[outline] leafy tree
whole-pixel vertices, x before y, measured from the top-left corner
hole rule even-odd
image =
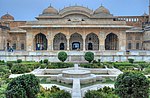
[[[90,64],[94,59],[94,53],[92,52],[86,52],[84,56],[85,60],[89,62]]]
[[[103,93],[101,93],[95,90],[90,90],[92,91],[88,90],[85,94],[85,97],[84,98],[104,98],[105,96],[105,94]],[[102,97],[100,97],[100,96],[101,96]]]
[[[115,90],[118,95],[122,98],[148,98],[149,82],[149,81],[142,73],[138,72],[133,72],[134,71],[130,72],[126,72],[122,74],[119,75],[115,84]]]
[[[53,86],[49,89],[44,89],[42,86],[40,92],[38,95],[38,98],[71,98],[71,94],[69,92],[62,90],[60,90],[57,86]]]
[[[113,89],[106,87],[108,88],[104,88],[105,89],[104,91],[103,88],[101,89],[97,90],[91,90],[90,92],[90,90],[85,93],[85,97],[83,98],[120,98],[118,96],[113,93],[115,92],[108,91],[108,90],[112,90]],[[107,91],[106,93],[105,91],[107,89]]]
[[[51,88],[51,92],[55,92],[60,91],[60,88],[56,86],[52,86]]]
[[[32,74],[27,74],[29,75],[23,75],[13,79],[8,85],[7,89],[6,90],[6,98],[36,98],[37,93],[40,91],[39,81],[37,77],[36,76]]]
[[[67,53],[65,52],[59,52],[58,55],[58,59],[63,62],[67,59]]]
[[[63,90],[59,90],[61,91],[58,91],[54,93],[53,92],[50,96],[50,98],[71,98],[71,94],[68,92]]]

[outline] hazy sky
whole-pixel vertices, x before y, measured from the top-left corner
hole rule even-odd
[[[14,16],[15,18],[15,20],[35,20],[35,17],[42,13],[42,11],[46,8],[51,4],[54,8],[58,9],[58,10],[63,8],[66,6],[75,5],[79,5],[87,7],[94,10],[98,8],[101,4],[106,7],[106,8],[110,10],[111,14],[115,15],[116,16],[128,16],[142,15],[145,11],[148,15],[148,8],[149,0],[0,0],[0,16],[1,16],[7,13],[7,12]]]

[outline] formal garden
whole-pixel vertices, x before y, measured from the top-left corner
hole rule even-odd
[[[21,61],[23,60],[19,59],[16,61],[0,61],[0,98],[71,98],[72,94],[69,92],[65,90],[63,90],[56,86],[52,86],[51,88],[45,88],[40,85],[46,83],[46,84],[51,82],[52,83],[72,88],[72,82],[71,84],[59,81],[51,81],[47,82],[47,78],[40,78],[33,74],[26,74],[24,73],[29,73],[37,69],[50,69],[48,70],[66,69],[64,70],[74,67],[74,63],[70,62],[66,62],[67,58],[67,54],[64,52],[59,52],[58,54],[58,58],[61,62],[52,62],[47,59],[41,60],[39,62],[31,61]],[[107,78],[92,82],[83,84],[81,80],[81,88],[82,88],[98,84],[110,84],[114,85],[114,88],[113,88],[106,86],[102,87],[104,88],[99,88],[96,90],[87,90],[84,95],[84,98],[150,98],[149,85],[150,64],[149,62],[141,61],[134,61],[134,59],[130,58],[125,62],[103,62],[102,63],[100,59],[94,61],[94,53],[90,52],[86,52],[84,57],[87,62],[81,63],[80,62],[79,66],[81,69],[85,68],[93,70],[91,69],[118,69],[122,71],[124,73],[117,76],[116,79]],[[10,78],[8,77],[12,74],[22,74],[24,75],[19,76],[15,78]],[[94,73],[95,75],[99,75],[100,74]]]

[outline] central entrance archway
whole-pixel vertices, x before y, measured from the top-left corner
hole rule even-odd
[[[77,33],[75,33],[71,35],[70,38],[70,50],[83,50],[83,40],[81,35]]]
[[[41,33],[40,33],[36,35],[35,38],[35,50],[47,50],[47,39],[45,35]]]

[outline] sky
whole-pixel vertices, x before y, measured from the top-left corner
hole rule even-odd
[[[0,16],[1,16],[7,13],[7,12],[13,16],[14,16],[15,20],[24,20],[28,21],[35,20],[35,16],[36,17],[43,12],[42,11],[50,5],[51,5],[58,10],[62,9],[65,7],[69,6],[78,5],[90,8],[90,9],[95,10],[102,4],[104,6],[108,9],[109,9],[110,13],[114,15],[115,16],[134,16],[139,15],[137,16],[143,15],[144,11],[145,12],[148,14],[149,11],[148,10],[149,0],[0,0]]]

